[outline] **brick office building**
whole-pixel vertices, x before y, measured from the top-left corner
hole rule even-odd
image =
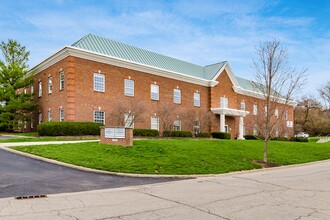
[[[35,94],[34,101],[39,103],[39,108],[33,116],[32,122],[27,124],[24,129],[28,130],[36,128],[35,124],[47,121],[90,121],[101,122],[107,125],[118,125],[118,115],[122,115],[122,121],[132,121],[136,108],[143,109],[136,117],[133,127],[138,128],[150,128],[162,131],[167,129],[209,132],[216,131],[226,131],[230,133],[232,138],[243,138],[244,134],[258,134],[258,118],[262,118],[265,104],[259,93],[254,89],[250,81],[234,76],[228,62],[222,62],[204,67],[155,53],[132,46],[90,34],[69,46],[64,47],[37,65],[31,71],[35,78],[35,83],[27,92],[32,89]],[[292,124],[293,118],[293,106],[287,105],[280,105],[275,111],[284,112],[285,117],[280,122],[275,133],[279,136],[291,136],[293,132]]]

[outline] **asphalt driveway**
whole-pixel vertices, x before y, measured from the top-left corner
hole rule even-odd
[[[0,198],[21,196],[25,196],[47,194],[84,191],[90,190],[121,187],[139,185],[178,180],[173,178],[153,178],[127,177],[105,174],[100,174],[77,170],[70,168],[52,164],[45,162],[29,158],[2,150],[0,150]]]

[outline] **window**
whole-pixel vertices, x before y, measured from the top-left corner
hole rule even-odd
[[[64,109],[60,109],[60,121],[63,122],[64,120]]]
[[[60,90],[63,90],[64,88],[64,73],[62,70],[59,74],[60,80]]]
[[[198,121],[194,121],[193,124],[193,132],[195,136],[198,136],[200,133],[200,122]]]
[[[134,82],[133,80],[125,79],[124,84],[124,88],[125,86],[124,90],[125,96],[134,96]]]
[[[174,89],[173,98],[174,96],[174,103],[177,104],[181,104],[181,90],[177,89]]]
[[[220,108],[228,108],[228,98],[222,97],[220,99]]]
[[[38,119],[39,124],[43,123],[42,122],[42,112],[39,112]]]
[[[245,102],[243,100],[241,103],[241,110],[245,111]]]
[[[48,77],[48,93],[51,94],[52,92],[52,77]]]
[[[259,105],[255,104],[253,106],[253,115],[257,115],[258,110],[258,106]]]
[[[159,100],[159,85],[153,84],[151,84],[151,99],[154,100]]]
[[[288,131],[285,131],[284,137],[287,138],[288,138]]]
[[[30,128],[33,129],[34,127],[34,118],[32,114],[31,113],[30,120]]]
[[[268,109],[266,105],[265,107],[265,117],[267,117],[268,113]]]
[[[275,110],[275,117],[278,118],[279,117],[279,113],[277,107]]]
[[[196,107],[200,107],[200,93],[196,92],[194,94],[194,106]]]
[[[31,85],[30,92],[32,95],[34,92],[34,87],[35,86]]]
[[[284,114],[285,121],[286,120],[288,120],[288,113],[285,109]]]
[[[104,74],[102,74],[94,73],[94,91],[103,92],[105,91],[105,78]]]
[[[258,135],[258,131],[257,127],[254,127],[253,130],[253,135]]]
[[[39,81],[38,85],[39,91],[39,93],[38,94],[40,98],[42,95],[42,81]]]
[[[27,129],[27,121],[25,119],[23,123],[23,128],[26,129]]]
[[[279,131],[276,127],[275,136],[275,137],[279,137]]]
[[[48,121],[51,122],[52,120],[52,111],[50,109],[48,112]]]
[[[151,129],[159,130],[159,117],[155,116],[152,116],[151,119]]]
[[[27,90],[28,89],[24,88],[24,94],[27,94]]]
[[[134,128],[134,115],[130,114],[125,114],[125,127],[128,128]]]
[[[105,124],[105,112],[103,111],[94,111],[94,122]]]
[[[181,120],[177,119],[175,120],[174,121],[173,126],[173,130],[176,131],[181,131]]]

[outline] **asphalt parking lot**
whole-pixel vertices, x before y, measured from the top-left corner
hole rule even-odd
[[[128,177],[105,174],[100,174],[77,170],[29,158],[2,150],[0,150],[0,198],[49,194],[84,191],[91,190],[123,187],[137,185],[141,185],[178,180],[174,178],[154,178]]]

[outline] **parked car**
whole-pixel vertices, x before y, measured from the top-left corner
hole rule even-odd
[[[295,136],[295,137],[304,138],[308,138],[309,136],[309,134],[305,132],[298,132]]]

